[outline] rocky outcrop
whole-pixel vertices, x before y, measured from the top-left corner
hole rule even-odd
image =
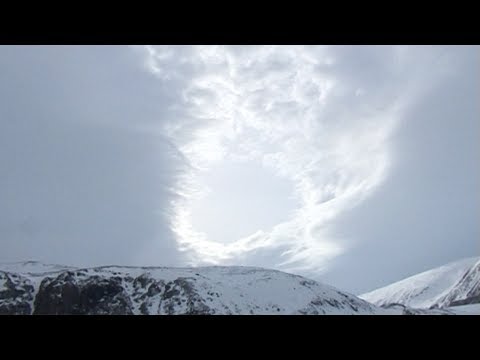
[[[132,314],[132,306],[128,295],[125,291],[122,285],[122,279],[119,277],[103,278],[99,276],[88,277],[84,279],[79,278],[78,274],[68,271],[53,279],[47,278],[42,281],[34,302],[34,309],[33,314],[89,314],[93,315],[104,314],[111,314],[115,315]]]
[[[4,272],[0,271],[0,314],[30,314],[32,311],[32,303],[34,299],[34,287],[29,279],[17,274]]]

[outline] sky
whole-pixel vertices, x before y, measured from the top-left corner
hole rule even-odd
[[[0,46],[0,262],[34,260],[78,266],[108,265],[189,266],[224,265],[261,266],[303,275],[359,294],[457,259],[480,255],[480,165],[478,161],[480,126],[480,47],[474,46],[276,46]]]

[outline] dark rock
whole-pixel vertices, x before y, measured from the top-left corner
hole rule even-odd
[[[46,278],[42,282],[34,303],[34,314],[106,314],[123,315],[132,314],[130,301],[122,286],[120,278],[102,278],[97,275],[82,281],[78,281],[73,274],[65,273],[54,279]]]
[[[34,288],[28,279],[15,274],[4,272],[0,272],[0,281],[3,281],[3,287],[0,291],[0,314],[5,315],[17,315],[15,314],[24,315],[31,314],[32,310],[32,307]]]
[[[467,299],[457,300],[450,303],[450,306],[457,306],[462,305],[475,304],[480,303],[480,294],[478,295],[465,298]]]
[[[179,278],[166,284],[165,289],[166,290],[162,295],[160,309],[167,314],[177,314],[196,315],[211,314],[213,310],[203,303],[203,299],[199,295],[190,281],[194,279],[184,278]],[[183,306],[180,309],[175,307],[181,305]]]

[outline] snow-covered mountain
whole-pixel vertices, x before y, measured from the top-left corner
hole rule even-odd
[[[359,297],[379,306],[386,306],[396,304],[401,304],[413,308],[423,309],[444,308],[450,308],[455,313],[463,313],[457,306],[461,305],[476,304],[480,303],[480,257],[474,257],[461,260],[412,276],[387,286],[362,295]],[[479,309],[472,305],[462,309],[469,310]]]
[[[402,311],[381,309],[355,296],[338,290],[332,287],[295,275],[273,270],[249,267],[224,267],[178,268],[109,266],[81,269],[56,265],[50,265],[34,262],[0,264],[0,314],[369,314],[402,313]]]

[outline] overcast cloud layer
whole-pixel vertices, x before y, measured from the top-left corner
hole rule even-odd
[[[479,254],[480,166],[478,162],[480,126],[479,47],[425,46],[173,46],[117,47],[2,47],[0,51],[0,261],[37,260],[76,265],[122,264],[131,265],[186,265],[231,264],[270,267],[306,275],[358,294],[452,260]]]

